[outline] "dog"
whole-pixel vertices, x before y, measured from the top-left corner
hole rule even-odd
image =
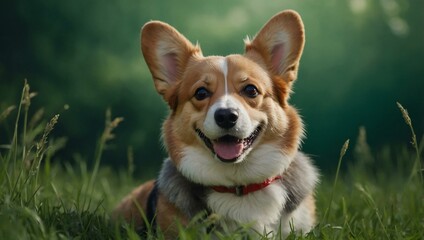
[[[123,218],[137,227],[143,228],[146,219],[155,227],[160,228],[168,238],[176,237],[178,233],[176,221],[184,225],[202,211],[219,216],[218,226],[225,226],[229,229],[234,229],[241,224],[250,224],[254,230],[267,233],[280,231],[287,236],[292,230],[305,233],[311,230],[315,223],[315,210],[314,189],[318,179],[318,172],[307,155],[299,150],[304,134],[303,123],[296,109],[288,103],[293,83],[297,77],[299,63],[304,46],[305,39],[303,23],[299,14],[291,10],[286,10],[275,15],[264,25],[253,39],[245,38],[245,53],[225,56],[203,56],[200,46],[193,44],[169,24],[158,21],[150,21],[143,26],[141,32],[141,50],[152,76],[156,90],[169,106],[170,112],[163,124],[162,135],[169,157],[164,160],[158,179],[147,182],[138,187],[121,202],[114,211],[114,216]]]

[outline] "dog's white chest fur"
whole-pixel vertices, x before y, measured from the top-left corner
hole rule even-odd
[[[280,221],[280,216],[286,201],[286,194],[280,182],[276,181],[267,187],[258,191],[250,193],[244,196],[240,196],[230,193],[211,192],[207,198],[207,205],[212,211],[222,217],[223,222],[231,227],[240,223],[251,224],[257,231],[272,230],[270,225],[274,225]]]

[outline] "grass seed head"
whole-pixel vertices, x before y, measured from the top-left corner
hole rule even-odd
[[[48,134],[49,136],[50,132],[54,129],[54,127],[57,123],[59,118],[59,114],[56,114],[47,124],[45,128],[44,132],[41,139],[40,140],[37,144],[37,150],[39,150],[43,149],[47,142]]]
[[[340,153],[340,157],[343,157],[345,154],[347,150],[349,145],[349,141],[351,140],[347,139],[343,145]]]
[[[397,101],[397,105],[399,108],[405,121],[407,125],[412,126],[412,122],[410,117],[409,116],[408,111],[398,102]]]
[[[0,122],[1,122],[7,118],[14,109],[16,109],[16,107],[17,106],[13,105],[8,107],[0,114]]]
[[[31,99],[37,95],[37,93],[35,92],[30,92],[30,85],[28,84],[26,79],[25,78],[24,90],[23,88],[24,93],[23,95],[22,104],[26,110],[27,112],[31,104]]]

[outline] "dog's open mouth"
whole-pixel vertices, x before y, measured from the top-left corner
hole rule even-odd
[[[235,162],[244,152],[250,148],[258,136],[262,129],[260,124],[251,134],[251,135],[244,139],[240,139],[234,136],[229,135],[225,135],[217,139],[213,140],[209,139],[199,128],[195,130],[200,138],[204,141],[205,145],[223,162]]]

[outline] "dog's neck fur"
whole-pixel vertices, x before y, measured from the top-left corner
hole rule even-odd
[[[208,201],[208,196],[216,193],[207,186],[200,185],[191,181],[182,175],[176,168],[172,161],[169,158],[164,161],[158,182],[161,193],[167,197],[167,199],[177,207],[190,219],[200,212],[205,211],[215,213],[215,210]],[[282,190],[281,199],[278,201],[283,204],[281,213],[282,217],[286,217],[290,215],[308,195],[312,193],[318,178],[316,169],[311,164],[309,158],[299,151],[295,156],[287,170],[281,174],[283,180],[275,182]],[[240,198],[240,196],[233,195],[230,197]],[[233,221],[238,222],[238,219],[229,219]],[[261,194],[261,190],[254,194]],[[217,193],[220,194],[231,194],[229,193]]]
[[[159,175],[158,182],[158,186],[161,193],[166,196],[169,202],[174,204],[178,208],[190,219],[200,212],[207,210],[206,201],[206,195],[207,187],[195,183],[184,177],[176,168],[172,161],[168,157],[164,162]]]

